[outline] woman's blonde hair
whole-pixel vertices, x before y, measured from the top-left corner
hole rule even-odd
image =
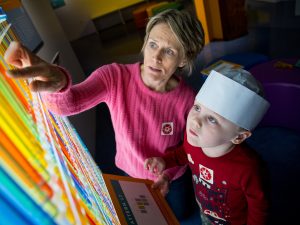
[[[202,49],[204,45],[204,32],[201,23],[196,19],[190,16],[188,13],[174,9],[170,9],[162,12],[150,18],[149,22],[147,23],[146,32],[142,49],[143,53],[149,37],[150,32],[154,26],[160,23],[164,23],[168,24],[171,29],[178,40],[181,44],[183,48],[184,54],[186,61],[186,65],[181,69],[185,70],[189,74],[191,74],[193,68],[195,57],[196,59],[197,55]]]

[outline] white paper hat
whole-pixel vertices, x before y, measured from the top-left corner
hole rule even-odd
[[[228,70],[221,73],[212,70],[196,97],[196,101],[240,127],[252,131],[261,120],[270,105],[265,99],[255,92],[262,91],[258,82],[248,71],[241,69],[235,69],[233,70]]]

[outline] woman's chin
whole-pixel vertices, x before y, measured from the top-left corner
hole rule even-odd
[[[152,76],[155,77],[161,77],[162,71],[160,70],[154,69],[150,67],[147,68],[147,73]]]

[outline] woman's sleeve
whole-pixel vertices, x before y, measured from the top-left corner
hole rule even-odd
[[[65,74],[67,78],[67,86],[60,91],[56,93],[43,93],[42,96],[43,101],[49,110],[54,113],[60,115],[67,116],[76,114],[82,112],[91,108],[102,102],[106,101],[109,96],[108,87],[111,80],[109,77],[110,72],[107,66],[103,66],[105,67],[101,67],[92,73],[87,79],[80,83],[72,86],[72,81],[70,75],[65,69],[61,68]]]

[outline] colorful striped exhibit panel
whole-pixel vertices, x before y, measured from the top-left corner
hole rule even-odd
[[[39,93],[31,93],[28,87],[28,81],[21,79],[11,79],[6,74],[6,69],[14,69],[5,63],[3,56],[10,42],[14,40],[18,40],[11,26],[8,22],[5,14],[0,14],[0,21],[0,110],[0,224],[38,224],[119,224],[120,223],[110,197],[101,172],[85,146],[67,118],[51,114],[45,107]]]
[[[120,176],[102,173],[74,128],[67,118],[53,114],[46,107],[40,93],[30,91],[29,87],[30,79],[13,79],[7,76],[6,71],[16,69],[4,61],[4,54],[12,41],[20,41],[5,14],[0,7],[0,225],[122,225],[179,225],[179,223],[159,190],[151,187],[153,182],[149,180],[133,178],[128,176]]]

